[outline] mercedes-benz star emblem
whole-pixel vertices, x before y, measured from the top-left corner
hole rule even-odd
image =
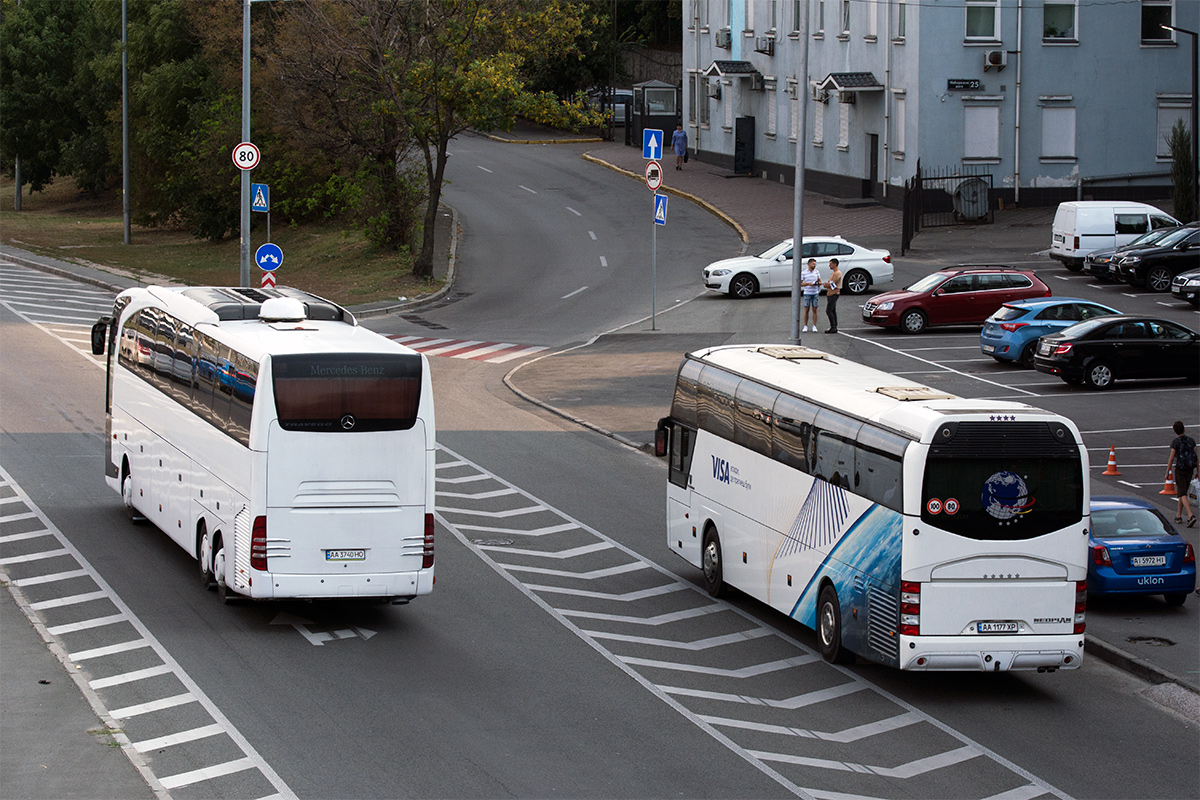
[[[350,414],[346,414],[341,418],[340,423],[343,430],[352,430],[356,424],[356,420],[354,416]]]

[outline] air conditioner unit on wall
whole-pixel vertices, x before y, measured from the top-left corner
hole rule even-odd
[[[829,99],[829,94],[828,90],[822,88],[816,84],[811,84],[811,95],[813,100],[823,104],[827,104]]]
[[[764,79],[762,75],[758,73],[753,73],[750,78],[750,89],[753,91],[764,91]]]
[[[721,93],[721,85],[717,82],[709,82],[705,84],[705,93],[708,98],[720,99]]]
[[[838,102],[842,104],[854,104],[856,101],[856,93],[851,91],[840,91],[838,94]]]
[[[774,56],[775,38],[767,36],[769,37],[757,37],[755,40],[755,51],[761,53],[771,56]]]
[[[995,67],[999,71],[1003,70],[1007,64],[1007,52],[1003,50],[988,50],[984,52],[984,69],[985,73],[989,68]]]
[[[719,48],[730,49],[732,40],[731,31],[727,28],[725,28],[716,30],[715,41],[715,46]]]

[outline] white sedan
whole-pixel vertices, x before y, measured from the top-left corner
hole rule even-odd
[[[703,280],[706,287],[739,298],[748,298],[761,291],[790,291],[792,286],[792,241],[790,237],[756,256],[743,256],[714,262],[703,270]],[[894,270],[889,251],[871,249],[851,243],[840,237],[814,237],[803,238],[802,259],[815,258],[822,283],[828,279],[830,258],[837,258],[843,274],[843,292],[851,294],[863,294],[875,285],[893,281]]]

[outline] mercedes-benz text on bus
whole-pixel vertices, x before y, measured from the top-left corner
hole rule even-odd
[[[205,584],[216,587],[223,602],[236,595],[257,599],[306,598],[375,598],[400,602],[431,592],[434,582],[434,407],[427,358],[359,325],[348,311],[321,298],[290,288],[149,287],[125,290],[116,299],[112,316],[101,319],[92,329],[93,352],[107,354],[105,481],[122,496],[132,517],[149,519],[196,559]]]
[[[705,585],[715,596],[728,584],[815,629],[821,654],[832,663],[862,658],[909,670],[1050,670],[1079,668],[1083,652],[1088,544],[1088,461],[1076,427],[1062,416],[1018,403],[959,398],[816,350],[786,345],[720,346],[687,354],[679,370],[670,415],[659,422],[655,449],[668,457],[667,514],[669,548],[702,570]]]

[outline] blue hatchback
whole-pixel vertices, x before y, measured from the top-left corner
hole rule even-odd
[[[1139,498],[1111,497],[1092,497],[1090,506],[1091,520],[1089,543],[1091,550],[1087,588],[1090,595],[1128,595],[1163,594],[1169,605],[1180,606],[1196,588],[1197,573],[1194,549],[1150,503]]]
[[[1094,317],[1122,313],[1111,307],[1077,298],[1049,297],[1007,302],[985,321],[980,337],[981,352],[1000,362],[1015,362],[1032,369],[1034,353],[1039,337],[1059,331],[1076,323]]]

